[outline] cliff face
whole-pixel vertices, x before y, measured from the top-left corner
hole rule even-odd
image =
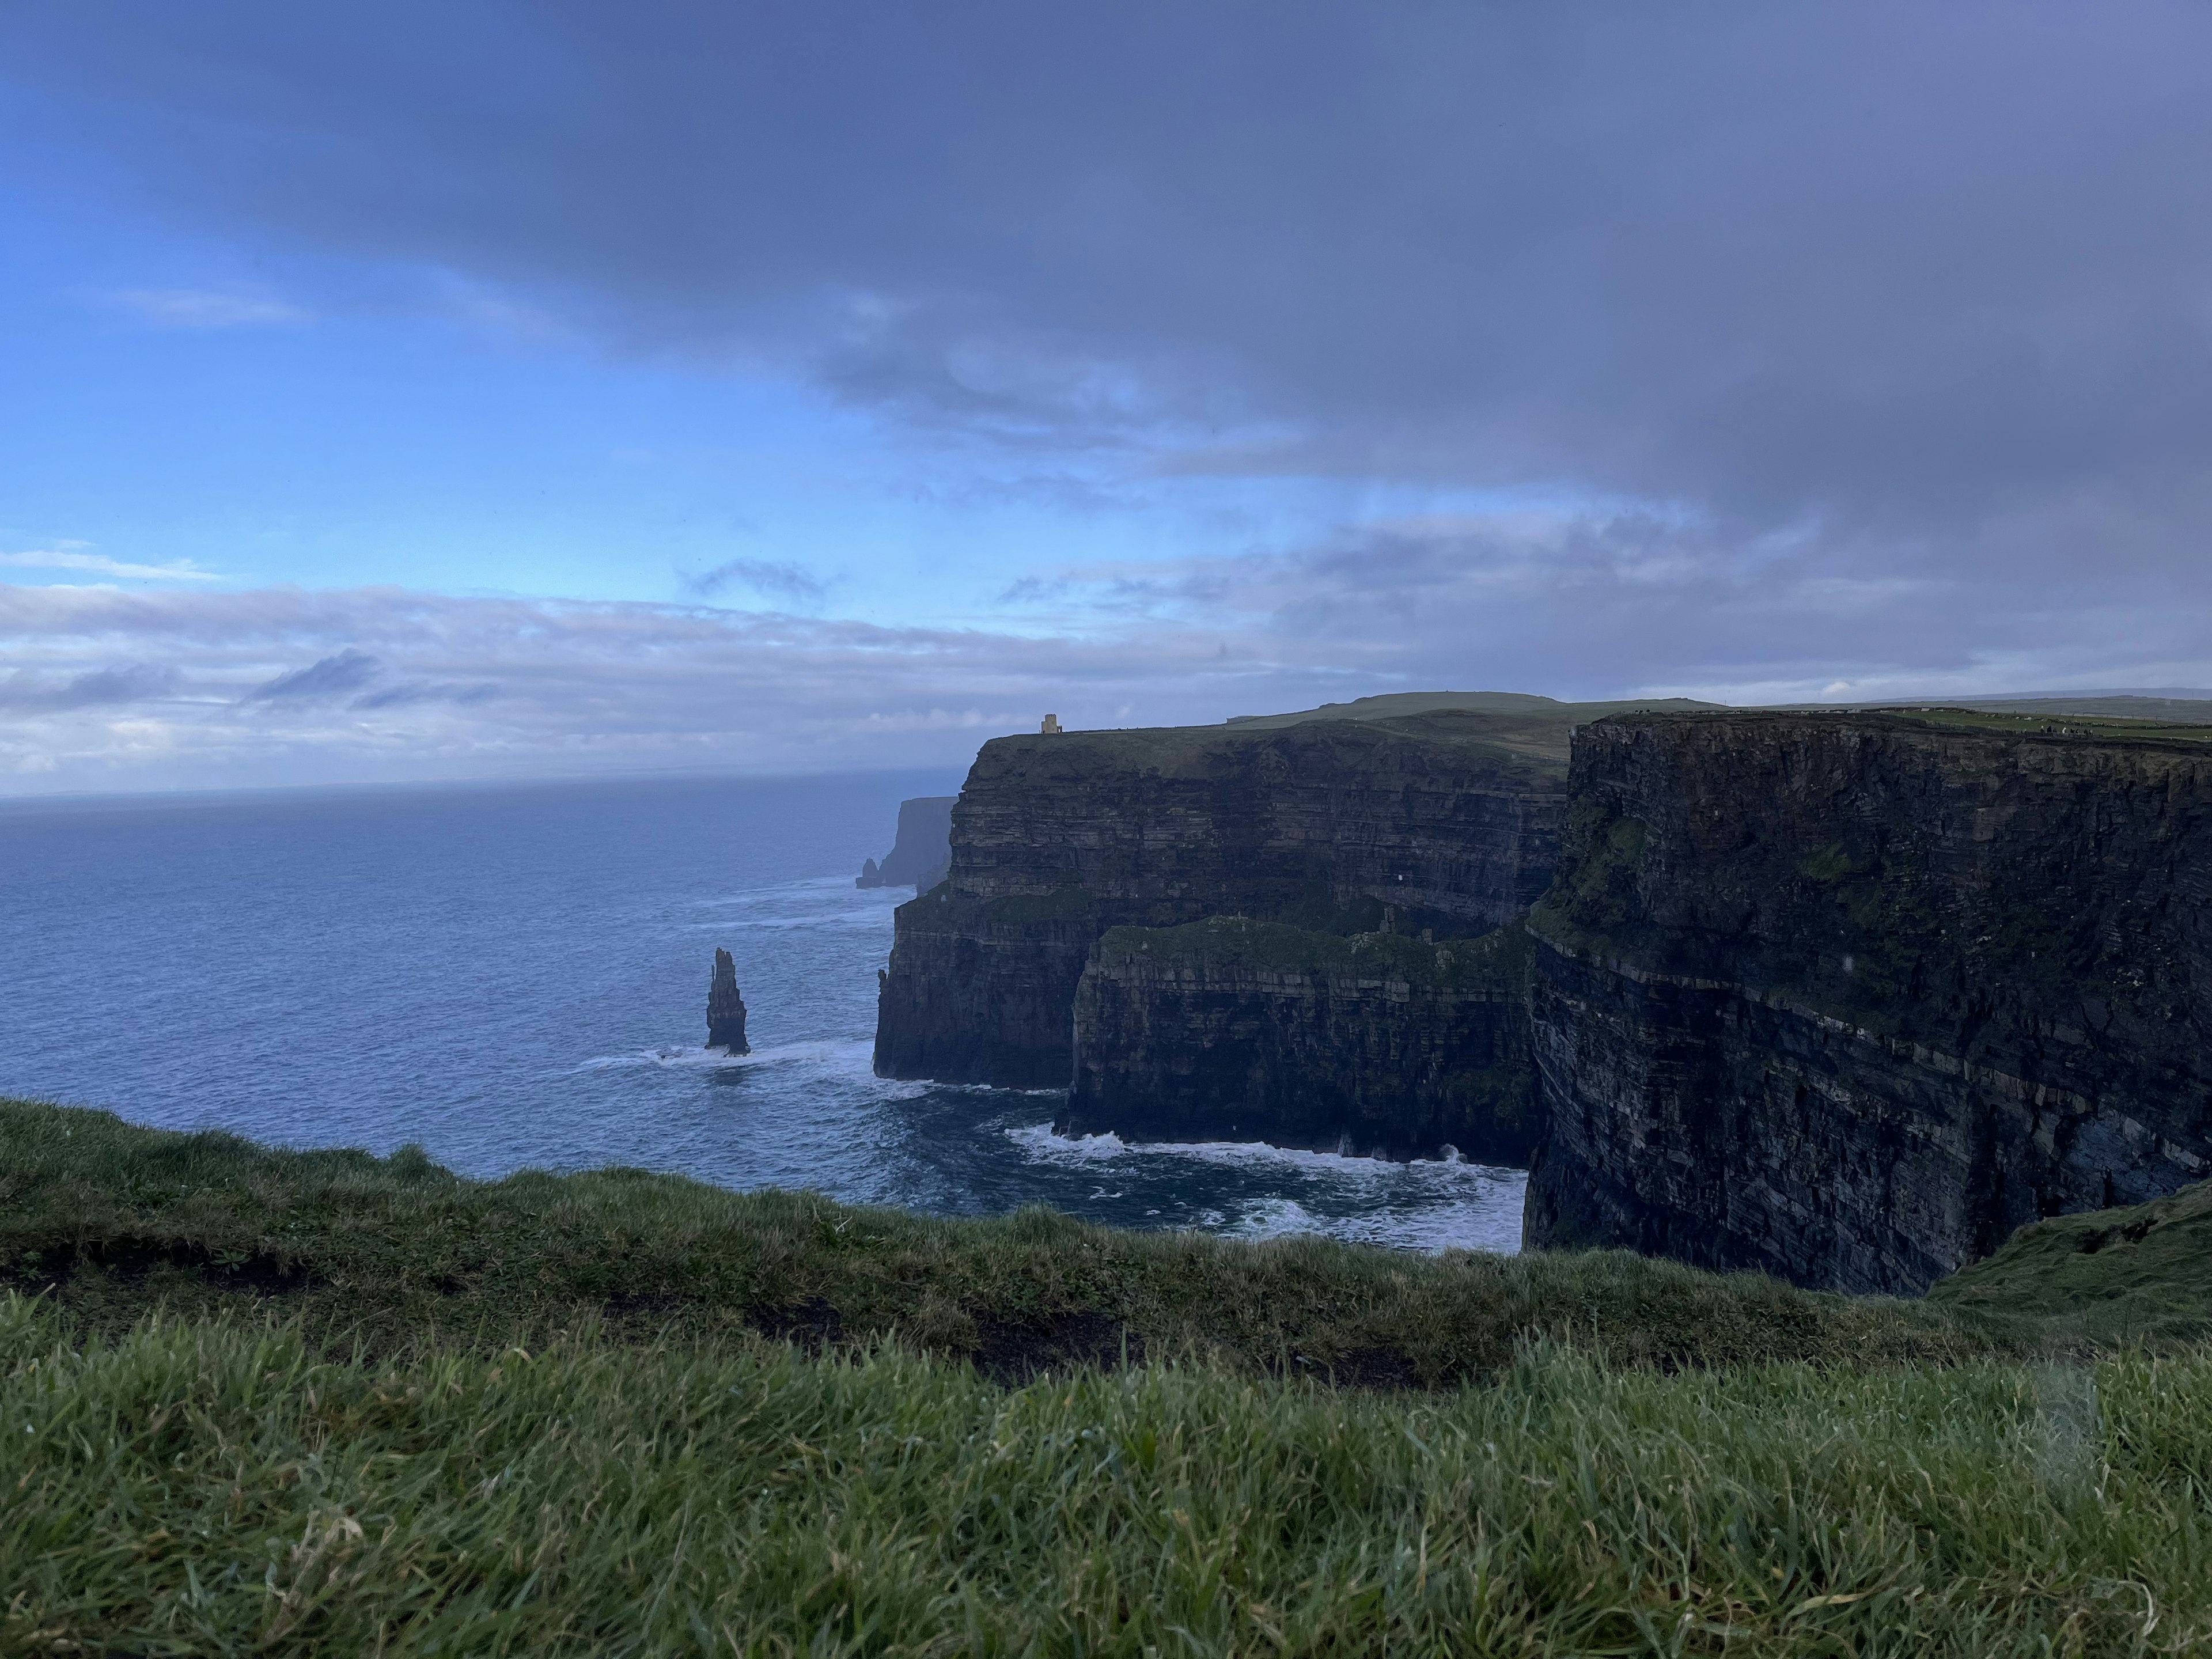
[[[1914,1291],[1997,1247],[2016,1226],[2043,1216],[2146,1200],[2209,1172],[2212,1133],[2212,751],[2185,735],[1987,716],[1745,714],[1626,717],[1583,728],[1574,750],[1571,810],[1555,887],[1528,922],[1537,942],[1530,1011],[1548,1127],[1528,1188],[1528,1243],[1614,1243],[1848,1291]]]
[[[862,888],[912,885],[922,892],[944,879],[949,860],[950,816],[957,797],[912,798],[900,803],[894,847],[879,866],[872,859],[866,860],[854,885]]]
[[[1196,728],[1012,737],[985,744],[953,811],[948,882],[902,908],[880,1005],[875,1066],[881,1075],[1057,1087],[1071,1079],[1074,994],[1090,945],[1110,927],[1176,927],[1215,915],[1238,913],[1340,933],[1392,924],[1450,937],[1484,933],[1521,914],[1548,884],[1563,805],[1566,724],[1447,712],[1400,720],[1309,723],[1278,729]]]
[[[1518,929],[1437,945],[1397,934],[1334,935],[1228,917],[1167,930],[1120,928],[1106,933],[1091,953],[1074,997],[1075,1077],[1058,1129],[1072,1134],[1111,1130],[1136,1139],[1265,1139],[1273,1145],[1389,1157],[1436,1157],[1449,1147],[1475,1161],[1526,1165],[1540,1117],[1524,1021],[1526,941]]]
[[[1079,888],[1038,896],[1007,896],[988,900],[958,891],[948,882],[898,908],[890,967],[881,972],[874,1066],[878,1075],[1024,1088],[1065,1087],[1071,1066],[1073,1003],[1087,953],[1099,933],[1096,906]]]

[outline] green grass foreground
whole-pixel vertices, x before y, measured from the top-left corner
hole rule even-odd
[[[535,1352],[450,1352],[392,1364],[323,1361],[295,1326],[162,1318],[80,1348],[55,1310],[14,1295],[0,1303],[0,1580],[12,1587],[0,1639],[7,1651],[613,1654],[2185,1654],[2212,1644],[2212,1360],[2117,1358],[2091,1368],[1979,1364],[1858,1373],[1794,1364],[1660,1375],[1538,1343],[1493,1386],[1395,1397],[1189,1369],[1090,1370],[1006,1391],[973,1370],[891,1351],[812,1360],[792,1348],[566,1341]]]
[[[2212,1651],[2212,1350],[2192,1345],[2212,1283],[2208,1194],[2040,1225],[1925,1302],[1826,1297],[1614,1254],[1425,1259],[1313,1240],[1257,1243],[1113,1233],[1036,1211],[994,1222],[946,1221],[619,1171],[468,1182],[412,1154],[290,1153],[20,1102],[0,1110],[0,1653],[226,1654],[2181,1654]]]

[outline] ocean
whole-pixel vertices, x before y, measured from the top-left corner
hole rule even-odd
[[[912,890],[856,890],[861,860],[887,852],[902,797],[956,793],[958,775],[933,772],[786,779],[663,780],[0,802],[0,1093],[99,1106],[144,1125],[220,1128],[288,1146],[424,1146],[438,1161],[475,1176],[620,1163],[738,1188],[778,1186],[946,1214],[996,1214],[1033,1201],[1104,1224],[1257,1236],[1310,1231],[1417,1249],[1517,1248],[1523,1176],[1466,1164],[1393,1164],[1245,1145],[1139,1146],[1052,1134],[1056,1094],[883,1081],[870,1073],[877,969],[888,958],[894,908]],[[705,994],[715,946],[734,954],[755,1052],[738,1060],[703,1049]]]

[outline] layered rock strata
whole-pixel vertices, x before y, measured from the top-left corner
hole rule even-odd
[[[1388,926],[1448,938],[1486,933],[1521,915],[1548,883],[1563,808],[1567,720],[1446,712],[1395,720],[1308,722],[1277,729],[1189,728],[1005,738],[983,746],[953,811],[948,881],[897,911],[896,939],[879,1006],[875,1067],[880,1075],[1035,1087],[1065,1087],[1073,1075],[1074,997],[1091,945],[1112,927],[1170,927],[1231,912],[1345,934]]]
[[[1479,939],[1434,943],[1390,933],[1340,936],[1229,916],[1171,929],[1114,928],[1097,941],[1074,998],[1075,1077],[1057,1129],[1079,1135],[1109,1129],[1138,1140],[1265,1140],[1279,1146],[1396,1158],[1462,1155],[1474,1161],[1526,1166],[1540,1116],[1525,1020],[1526,940],[1516,927]]]
[[[1547,1128],[1528,1187],[1528,1244],[1609,1243],[1851,1291],[1914,1291],[1995,1249],[2018,1225],[2046,1215],[2145,1200],[2212,1171],[2212,757],[2197,732],[1976,714],[1735,714],[1625,716],[1583,728],[1574,747],[1571,808],[1555,888],[1533,914],[1532,1030]]]

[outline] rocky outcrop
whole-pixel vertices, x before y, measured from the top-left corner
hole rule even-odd
[[[944,879],[948,864],[951,812],[957,797],[912,798],[900,804],[894,848],[879,866],[873,859],[866,860],[854,885],[861,889],[909,884],[924,892]]]
[[[1396,1158],[1462,1155],[1474,1161],[1526,1166],[1540,1116],[1526,1028],[1526,939],[1518,928],[1441,943],[1380,932],[1346,937],[1230,916],[1170,929],[1115,928],[1097,942],[1074,998],[1075,1076],[1058,1129],[1079,1135],[1109,1129],[1134,1140],[1266,1140],[1272,1145]]]
[[[1526,1243],[1616,1244],[1854,1291],[1911,1291],[1990,1251],[2025,1221],[2158,1196],[2212,1167],[2212,751],[2185,734],[1987,714],[1732,714],[1623,717],[1583,728],[1574,747],[1572,806],[1554,890],[1533,914],[1532,1037],[1545,1095],[1547,1136],[1530,1178]]]
[[[1567,718],[1449,711],[1395,720],[1311,721],[1272,729],[1207,727],[1005,738],[983,746],[953,811],[948,881],[899,908],[890,964],[883,979],[875,1060],[878,1074],[1034,1087],[1065,1087],[1073,1074],[1074,998],[1091,945],[1112,927],[1165,927],[1231,912],[1333,933],[1395,928],[1449,939],[1486,933],[1521,915],[1548,883],[1563,807]]]
[[[726,1049],[734,1056],[750,1053],[746,1034],[746,1011],[736,979],[733,959],[726,949],[717,948],[707,1006],[708,1032],[707,1047]]]

